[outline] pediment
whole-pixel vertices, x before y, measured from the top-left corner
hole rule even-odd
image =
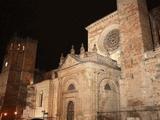
[[[68,55],[64,62],[63,63],[60,67],[62,69],[70,67],[75,65],[79,63],[80,63],[74,56]]]

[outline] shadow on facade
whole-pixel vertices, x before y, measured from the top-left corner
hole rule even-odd
[[[97,115],[97,120],[160,120],[160,109],[151,109],[149,110],[133,110],[129,111],[131,110],[123,111],[107,112],[98,112]]]

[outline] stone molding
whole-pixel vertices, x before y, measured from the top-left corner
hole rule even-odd
[[[118,12],[116,11],[104,17],[99,20],[98,20],[92,24],[86,27],[86,31],[87,30],[93,29],[92,28],[97,26],[99,24],[103,22],[113,18],[113,17],[118,15]]]

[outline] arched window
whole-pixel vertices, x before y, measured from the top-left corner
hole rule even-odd
[[[67,109],[67,120],[74,120],[74,104],[71,100],[68,104]]]
[[[68,87],[68,90],[75,90],[75,86],[72,84],[71,83]]]
[[[111,90],[111,88],[109,84],[106,84],[104,87],[105,90]]]
[[[20,50],[21,44],[18,44],[17,50]]]

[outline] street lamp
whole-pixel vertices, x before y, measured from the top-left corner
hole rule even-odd
[[[15,120],[17,120],[17,116],[18,112],[16,111],[14,112],[15,118]]]
[[[15,110],[14,114],[17,115],[18,114]]]
[[[48,111],[47,113],[44,109],[42,112],[43,113],[43,120],[44,120],[44,118],[47,118],[48,116]]]
[[[4,113],[4,116],[7,116],[7,113]]]
[[[3,115],[6,116],[7,116],[7,115],[6,111],[4,114],[3,111],[0,115],[0,120],[2,120]]]

